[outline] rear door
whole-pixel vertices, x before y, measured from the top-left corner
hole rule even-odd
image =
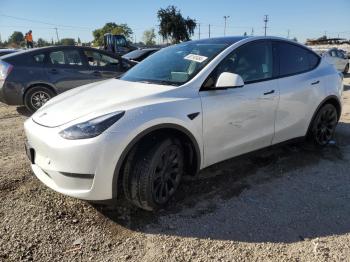
[[[122,74],[125,70],[121,58],[111,54],[97,50],[89,49],[85,49],[83,52],[86,60],[88,64],[89,69],[92,75],[101,80],[116,77]]]
[[[65,49],[57,49],[47,52],[47,64],[46,71],[48,76],[49,82],[53,84],[56,88],[59,93],[63,92],[75,87],[90,83],[94,80],[89,76],[88,68],[83,60],[79,49]]]
[[[324,98],[322,91],[323,79],[319,71],[314,69],[319,65],[320,57],[309,50],[299,45],[283,41],[275,41],[274,44],[278,47],[279,67],[278,83],[280,92],[280,99],[278,109],[276,113],[274,144],[305,135],[312,115],[322,99]]]

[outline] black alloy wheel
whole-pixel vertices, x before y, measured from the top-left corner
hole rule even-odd
[[[318,145],[323,146],[327,145],[332,138],[336,128],[338,120],[338,116],[336,108],[332,105],[331,104],[327,104],[321,108],[315,117],[312,130],[314,142]]]

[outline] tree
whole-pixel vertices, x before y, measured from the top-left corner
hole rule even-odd
[[[3,41],[1,42],[0,43],[0,47],[4,48],[8,46],[8,42],[7,41]]]
[[[63,45],[75,45],[75,39],[73,38],[63,38],[62,40],[61,38],[60,44]]]
[[[132,29],[126,24],[117,24],[113,22],[109,22],[111,23],[107,23],[101,28],[97,29],[93,31],[94,43],[98,46],[102,46],[103,44],[104,38],[104,34],[109,33],[123,35],[129,40],[131,40],[131,37],[133,33]]]
[[[51,44],[49,42],[41,38],[40,37],[37,41],[37,46],[40,47],[48,46]]]
[[[295,36],[292,40],[296,42],[298,42],[298,40]]]
[[[80,37],[79,36],[77,42],[79,46],[81,43]]]
[[[24,37],[23,33],[18,31],[14,31],[11,36],[10,36],[8,41],[10,45],[11,44],[14,45],[19,46],[24,43]]]
[[[145,44],[146,45],[154,45],[156,44],[155,40],[156,36],[155,34],[155,30],[156,29],[152,28],[149,30],[144,31],[143,36],[143,41]]]
[[[243,36],[247,36],[247,31],[246,33],[245,31]]]
[[[174,6],[169,6],[165,9],[158,10],[157,15],[160,22],[160,27],[159,34],[165,39],[170,38],[173,43],[178,43],[182,41],[186,41],[190,40],[190,36],[194,34],[194,31],[197,25],[195,20],[188,17],[185,19],[181,14],[179,10]]]

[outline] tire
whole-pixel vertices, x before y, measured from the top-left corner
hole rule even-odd
[[[343,72],[345,74],[347,74],[349,70],[349,64],[347,64]]]
[[[157,140],[155,138],[145,143],[143,143],[133,150],[129,155],[124,168],[123,181],[123,188],[126,199],[135,205],[145,210],[151,211],[160,209],[164,207],[174,195],[180,183],[184,170],[184,158],[183,147],[177,139],[168,138]]]
[[[24,104],[27,109],[31,112],[35,112],[36,111],[44,104],[53,97],[55,96],[55,94],[50,88],[43,86],[36,86],[31,88],[25,93],[24,98]]]
[[[309,136],[314,143],[318,146],[324,146],[328,144],[329,142],[333,137],[338,121],[338,114],[336,108],[331,104],[327,104],[323,106],[320,109],[317,113],[312,123],[310,132]]]

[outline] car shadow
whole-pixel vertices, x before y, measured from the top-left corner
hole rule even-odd
[[[197,177],[184,181],[167,209],[156,212],[147,212],[134,207],[123,199],[112,205],[94,205],[96,210],[113,221],[117,224],[132,230],[153,234],[158,234],[205,239],[241,241],[248,242],[283,242],[287,243],[301,241],[305,239],[346,233],[350,232],[350,176],[348,176],[350,151],[346,146],[350,144],[350,123],[339,123],[334,141],[321,150],[316,148],[309,143],[299,142],[271,148],[222,162],[201,171]]]
[[[32,114],[33,113],[29,112],[27,108],[23,106],[19,106],[21,107],[17,107],[16,110],[19,114],[26,117],[30,117]]]

